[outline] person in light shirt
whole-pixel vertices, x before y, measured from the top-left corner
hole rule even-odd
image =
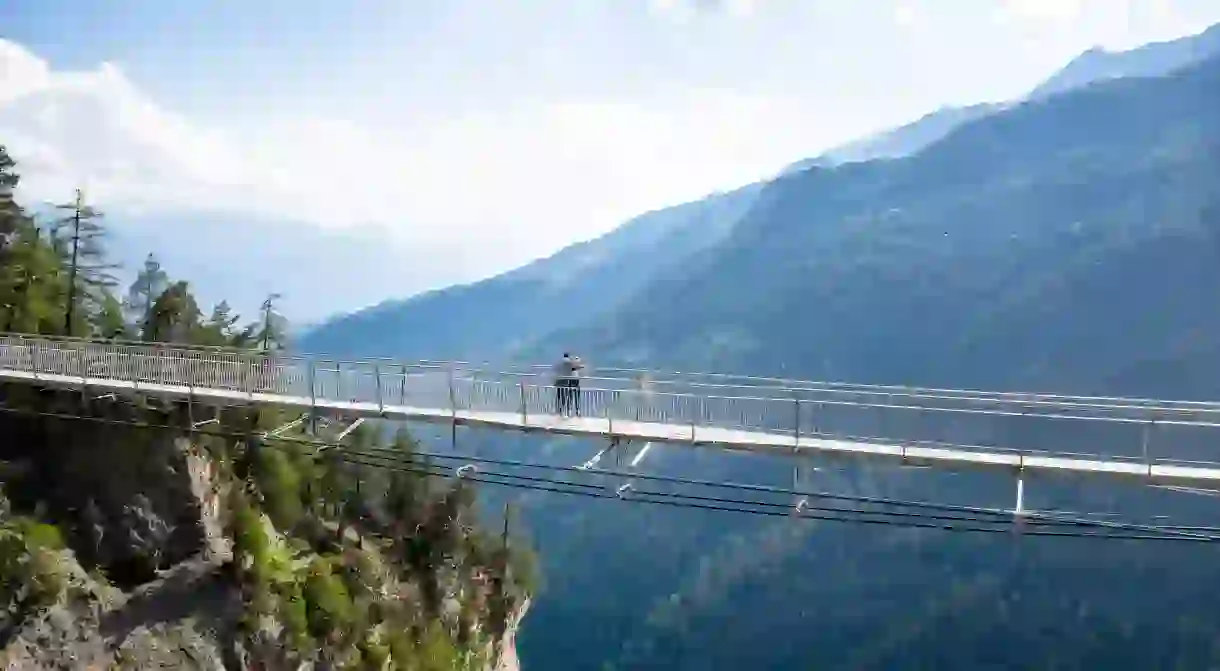
[[[578,357],[574,357],[566,351],[555,367],[556,389],[558,411],[560,415],[580,414],[580,372],[585,366]]]

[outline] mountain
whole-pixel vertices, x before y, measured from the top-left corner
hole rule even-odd
[[[560,336],[601,361],[881,383],[1157,397],[1220,398],[1220,384],[1212,374],[1220,360],[1220,120],[1219,58],[1163,78],[1118,80],[1018,106],[966,124],[912,158],[808,170],[776,180],[726,238],[686,272],[660,278],[599,324]],[[1188,596],[1220,585],[1220,571],[1208,553],[1170,552],[1144,545],[1112,546],[1100,555],[1072,543],[1007,542],[853,529],[809,529],[652,515],[645,534],[641,514],[621,523],[603,514],[596,524],[620,542],[618,557],[647,556],[649,570],[677,581],[653,592],[654,604],[632,624],[622,624],[616,661],[631,669],[800,668],[1203,668],[1216,659],[1211,642],[1220,628],[1211,600]],[[532,614],[522,638],[524,659],[544,659],[541,668],[559,668],[535,637],[567,635],[563,622],[584,598],[576,587],[595,579],[624,590],[633,569],[606,566],[605,550],[571,551],[560,568],[566,579]],[[874,492],[920,500],[964,497],[977,503],[1011,491],[1004,482],[969,475],[909,474],[878,468],[818,474],[820,489]],[[1151,498],[1151,490],[1044,482],[1037,495],[1072,510],[1117,509],[1175,517],[1197,511],[1195,500]],[[709,458],[684,464],[686,477],[742,479],[747,463]],[[1058,427],[1028,440],[1062,442],[1076,434]],[[595,668],[594,654],[577,659],[566,649],[568,668]],[[1167,571],[1151,592],[1145,566]],[[1126,434],[1107,437],[1116,450],[1139,439]]]
[[[792,171],[761,187],[721,236],[671,263],[661,264],[615,300],[565,319],[559,331],[522,340],[521,354],[548,358],[561,346],[587,354],[594,364],[639,363],[670,369],[702,369],[871,382],[1150,396],[1217,398],[1220,388],[1212,373],[1220,361],[1220,125],[1220,60],[1213,59],[1162,77],[1120,79],[1018,103],[961,124],[910,157]],[[1212,594],[1220,584],[1220,565],[1198,548],[808,523],[542,496],[521,505],[545,563],[546,590],[531,609],[518,642],[525,667],[538,669],[921,668],[1211,668],[1220,624]],[[1005,477],[821,464],[812,487],[826,491],[1010,507],[1013,482]],[[1187,519],[1207,512],[1206,501],[1147,488],[1099,486],[1074,481],[1040,481],[1027,491],[1032,507]],[[787,486],[790,464],[674,447],[654,447],[645,465],[649,473]],[[489,455],[571,466],[604,446],[578,441],[545,444],[531,437],[455,434],[454,442]],[[492,312],[463,324],[487,339],[512,333]],[[1138,435],[1087,436],[1116,450],[1139,445]],[[1085,437],[1058,427],[1025,438],[1069,443]],[[417,330],[443,327],[420,317]]]
[[[606,314],[662,270],[681,265],[685,259],[720,241],[754,202],[763,185],[755,184],[690,203],[641,215],[600,238],[571,245],[553,255],[488,280],[429,292],[409,299],[387,301],[368,309],[329,320],[303,335],[298,346],[303,350],[353,356],[400,356],[435,359],[485,358],[510,355],[546,333]]]
[[[284,293],[283,307],[293,322],[319,321],[345,306],[376,303],[390,287],[419,286],[420,278],[431,270],[405,267],[400,261],[402,251],[382,233],[362,230],[329,231],[312,224],[277,218],[202,212],[142,213],[107,211],[111,256],[123,264],[122,279],[129,281],[151,251],[172,276],[193,278],[192,286],[206,305],[224,299],[243,315],[253,315],[269,293]]]
[[[1092,83],[1116,78],[1154,76],[1161,75],[1210,57],[1220,52],[1220,23],[1196,35],[1164,42],[1148,44],[1128,51],[1110,52],[1100,48],[1091,49],[1083,53],[1054,75],[1037,87],[1029,94],[1029,98],[1041,98],[1088,85]]]
[[[1164,42],[1149,44],[1128,51],[1110,52],[1097,47],[1084,52],[1029,93],[1025,99],[1042,98],[1111,79],[1162,75],[1220,53],[1220,25],[1216,25],[1199,34]],[[897,128],[856,140],[827,151],[817,159],[808,159],[792,166],[789,170],[807,167],[816,162],[822,165],[909,156],[941,139],[958,126],[1006,108],[1012,103],[980,103],[964,107],[946,107]]]
[[[764,184],[758,183],[702,200],[643,214],[601,238],[570,246],[545,259],[483,281],[432,291],[405,299],[388,300],[359,312],[335,316],[304,332],[299,346],[304,350],[356,356],[401,356],[415,358],[486,358],[518,351],[556,329],[565,331],[604,314],[667,269],[681,269],[686,258],[720,241],[736,220],[753,205]],[[901,127],[843,145],[818,157],[805,159],[787,167],[781,175],[878,158],[898,158],[915,154],[967,123],[1010,108],[1020,102],[943,108]],[[1061,90],[1126,74],[1159,75],[1215,52],[1220,25],[1200,34],[1124,52],[1079,57],[1030,94],[1030,99],[1047,96],[1052,89]],[[386,254],[367,241],[351,253]],[[1083,59],[1105,65],[1082,67],[1076,64]],[[661,256],[650,253],[654,246],[666,250]],[[383,290],[380,284],[354,284]],[[550,342],[562,350],[563,343]]]
[[[894,158],[911,155],[944,137],[955,128],[965,123],[1002,109],[1004,105],[991,103],[980,103],[965,107],[946,107],[928,114],[917,120],[894,129],[860,139],[832,149],[824,155],[824,159],[832,163],[842,163],[861,162],[875,159]]]
[[[606,323],[589,330],[588,348],[624,360],[641,359],[720,369],[748,364],[752,373],[780,373],[783,366],[814,377],[933,385],[1030,387],[1037,386],[1149,394],[1167,391],[1095,377],[1102,370],[1118,376],[1138,363],[1131,355],[1151,358],[1178,346],[1181,335],[1220,326],[1197,307],[1213,300],[1220,276],[1212,225],[1218,204],[1214,178],[1220,89],[1214,60],[1179,75],[1158,79],[1124,79],[1058,97],[1030,102],[965,125],[912,158],[809,170],[774,181],[761,202],[714,251],[714,259],[691,273],[650,285]],[[1201,374],[1196,391],[1220,394]],[[1132,351],[1115,332],[1149,346]],[[996,359],[1006,362],[1004,376],[998,375]],[[1128,309],[1136,298],[1145,312]]]

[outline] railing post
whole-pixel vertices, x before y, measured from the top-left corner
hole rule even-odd
[[[794,397],[794,448],[799,448],[800,440],[801,416],[801,401],[799,397]]]
[[[692,443],[696,442],[696,426],[704,411],[704,399],[701,395],[698,399],[698,411],[691,417],[691,441]]]
[[[524,381],[518,382],[519,389],[520,407],[522,426],[523,428],[527,426],[528,422],[527,417],[527,402]]]
[[[885,407],[879,408],[880,412],[879,421],[881,432],[880,438],[885,441],[890,440],[889,427],[886,420],[889,415],[888,411],[892,412],[893,408],[893,394],[886,394],[885,401]]]
[[[39,353],[41,349],[37,344],[31,343],[30,347],[31,353],[31,366],[33,370],[34,379],[39,380],[40,368]]]
[[[309,388],[310,408],[312,410],[316,409],[316,366],[314,361],[310,360],[306,360],[306,366],[307,380]]]
[[[384,416],[384,404],[381,380],[380,365],[375,363],[374,368],[376,394],[379,414]]]
[[[309,382],[309,434],[313,436],[318,436],[318,411],[317,366],[312,359],[305,359],[305,377]]]
[[[456,421],[456,400],[454,384],[454,372],[451,364],[448,369],[448,386],[449,404],[451,412],[451,417]]]
[[[1152,465],[1149,453],[1149,448],[1151,432],[1155,425],[1155,417],[1148,422],[1144,424],[1142,434],[1142,454],[1147,470],[1149,478],[1152,472]]]
[[[401,405],[406,406],[406,383],[408,374],[407,370],[407,366],[404,364],[400,366],[402,374],[402,379],[400,385],[400,397],[399,397]]]
[[[81,383],[81,394],[83,403],[87,402],[88,396],[87,373],[87,360],[84,348],[77,350],[78,354]]]
[[[133,390],[139,390],[140,375],[142,359],[138,358],[134,355],[129,353],[126,355],[118,354],[129,361],[129,365],[126,370],[131,380]]]

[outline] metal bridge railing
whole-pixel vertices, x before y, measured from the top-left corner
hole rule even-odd
[[[708,436],[711,428],[789,436],[795,448],[802,439],[823,438],[1108,459],[1146,463],[1220,463],[1220,405],[1094,398],[983,394],[975,396],[963,391],[878,387],[841,388],[812,383],[790,387],[693,383],[649,373],[647,386],[639,378],[599,371],[583,379],[578,401],[581,416],[605,421],[608,434],[632,421],[689,428],[692,441]],[[144,343],[126,343],[0,335],[0,369],[81,379],[125,381],[153,392],[155,385],[225,390],[285,400],[366,404],[380,408],[407,407],[452,413],[502,413],[520,416],[520,424],[531,425],[559,414],[556,391],[548,374],[541,370],[491,371],[442,362],[349,361],[227,349]]]

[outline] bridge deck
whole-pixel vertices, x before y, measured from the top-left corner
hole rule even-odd
[[[1192,485],[1220,483],[1220,465],[1182,465],[1099,458],[1084,458],[1022,453],[1008,450],[898,442],[849,440],[809,433],[754,430],[600,417],[565,417],[550,413],[540,413],[442,408],[330,399],[279,393],[253,392],[188,385],[45,373],[0,367],[0,379],[70,389],[86,388],[94,392],[138,393],[166,398],[230,404],[258,403],[397,420],[450,423],[578,436],[619,437],[634,440],[714,446],[724,449],[791,455],[795,454],[870,459],[947,468],[974,467],[1015,471],[1118,477],[1165,484]]]

